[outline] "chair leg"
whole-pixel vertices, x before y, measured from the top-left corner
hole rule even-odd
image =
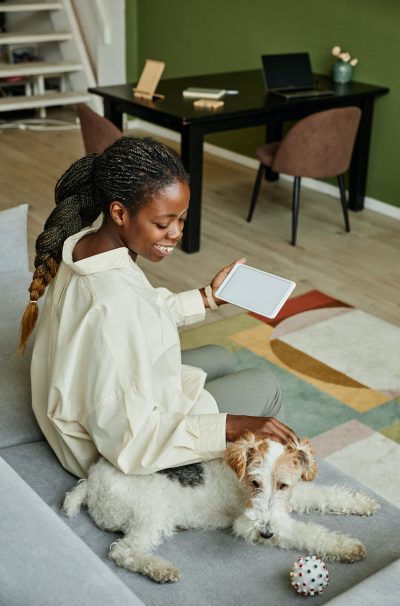
[[[301,177],[295,177],[294,180],[293,192],[292,205],[292,238],[291,243],[294,247],[296,244],[297,229],[300,199],[300,193]]]
[[[345,191],[344,176],[345,175],[341,174],[337,176],[337,177],[340,193],[340,199],[343,212],[344,219],[345,225],[345,230],[346,232],[350,232],[350,226],[348,212],[348,208]]]
[[[247,218],[247,222],[251,221],[258,197],[265,169],[264,165],[260,163],[256,179],[254,186],[248,214]]]

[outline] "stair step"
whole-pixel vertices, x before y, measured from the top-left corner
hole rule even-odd
[[[56,32],[40,33],[12,32],[0,33],[0,44],[9,44],[51,42],[59,42],[73,39],[72,32]]]
[[[76,91],[59,93],[58,92],[46,93],[42,95],[22,96],[13,96],[0,98],[0,112],[11,111],[23,109],[29,109],[47,107],[67,105],[90,101],[90,97],[88,93]]]
[[[17,12],[41,11],[60,10],[62,7],[62,3],[58,2],[36,2],[28,3],[30,2],[22,3],[4,2],[0,4],[0,13]]]
[[[12,64],[0,62],[0,78],[5,78],[17,76],[31,76],[55,74],[74,72],[82,70],[82,65],[78,63],[74,62],[61,61],[57,62],[35,61],[27,62]]]

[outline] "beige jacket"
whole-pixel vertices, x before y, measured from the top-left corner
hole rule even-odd
[[[132,260],[127,248],[119,248],[73,263],[72,253],[77,241],[92,229],[87,229],[65,240],[63,258],[55,279],[49,287],[37,331],[31,366],[32,396],[33,409],[41,429],[63,466],[77,477],[85,477],[90,466],[100,454],[126,474],[147,474],[168,467],[197,462],[222,456],[226,445],[225,434],[226,415],[219,413],[215,399],[203,388],[206,376],[202,370],[181,364],[180,344],[177,327],[202,320],[206,314],[199,290],[174,294],[163,288],[153,288],[142,271]]]

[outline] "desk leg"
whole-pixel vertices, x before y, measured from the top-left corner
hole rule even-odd
[[[373,111],[373,98],[366,98],[360,106],[362,111],[362,115],[352,157],[350,168],[349,183],[349,208],[352,210],[362,210],[364,206],[364,199],[366,188],[369,153]]]
[[[203,133],[199,130],[192,127],[188,127],[182,132],[181,139],[181,154],[183,163],[190,176],[190,186],[191,194],[189,211],[183,234],[182,243],[182,250],[188,253],[197,252],[200,248],[201,205],[202,187],[203,149]]]
[[[282,140],[283,127],[283,123],[272,123],[267,125],[266,130],[265,142],[269,143]],[[270,182],[279,180],[279,173],[274,172],[270,167],[266,167],[265,174],[265,179]]]
[[[111,121],[111,122],[121,130],[122,130],[123,121],[123,117],[122,112],[118,111],[115,106],[113,101],[111,99],[103,98],[104,110],[104,117]]]

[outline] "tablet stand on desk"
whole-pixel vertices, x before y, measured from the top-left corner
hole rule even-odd
[[[163,99],[165,95],[156,94],[155,91],[165,67],[165,63],[163,62],[152,60],[146,60],[145,65],[142,72],[136,87],[132,88],[133,95],[135,98],[151,100],[154,98]]]

